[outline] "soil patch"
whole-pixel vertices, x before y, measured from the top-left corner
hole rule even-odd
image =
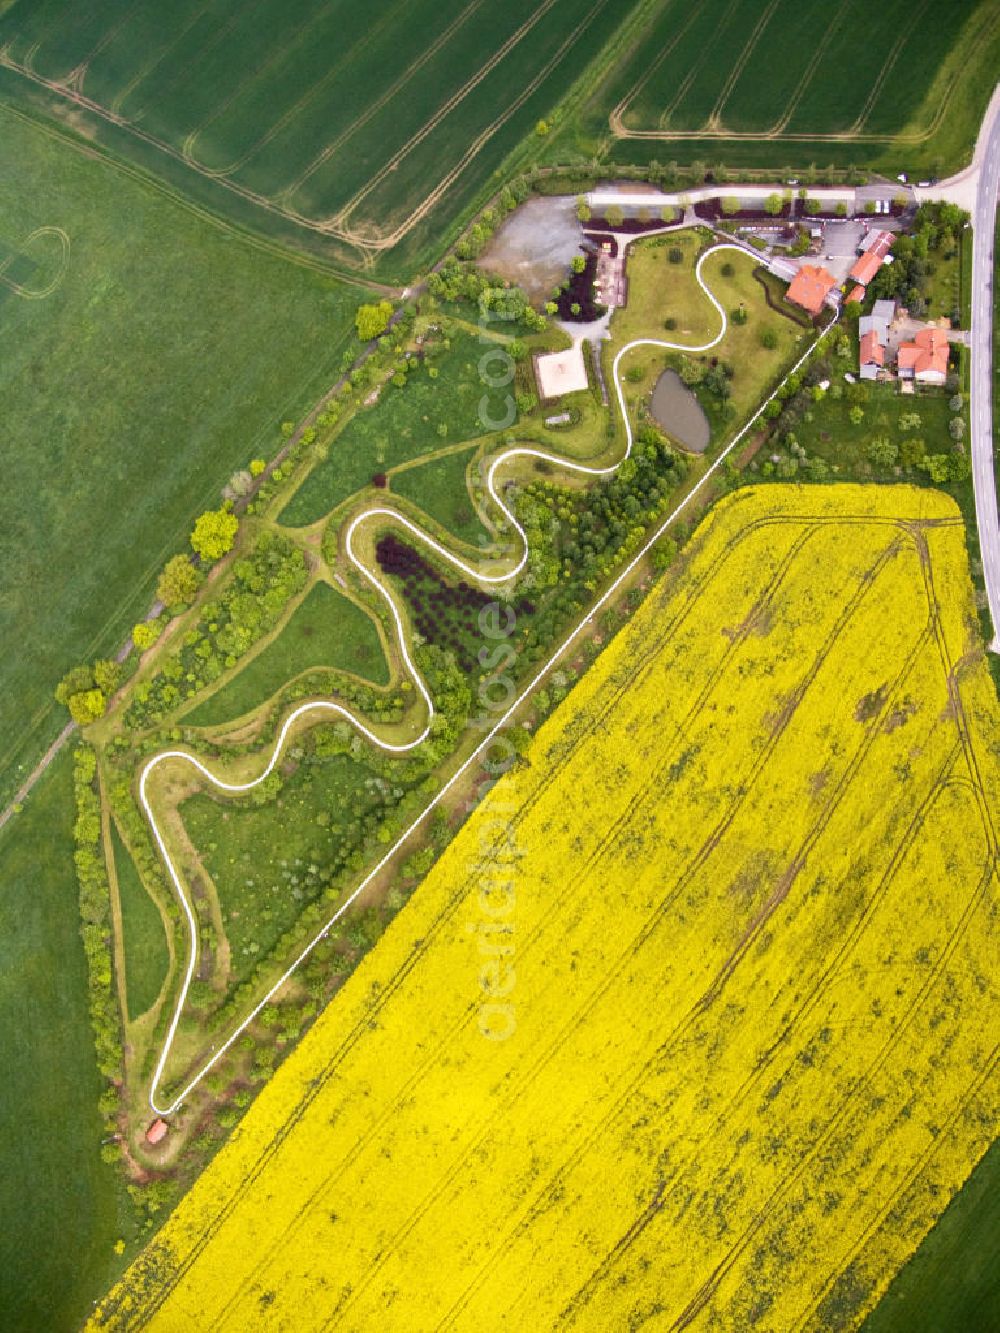
[[[549,299],[553,290],[567,276],[572,258],[582,250],[582,228],[576,216],[574,199],[565,197],[538,197],[526,201],[505,220],[479,258],[479,266],[522,287],[534,303]]]

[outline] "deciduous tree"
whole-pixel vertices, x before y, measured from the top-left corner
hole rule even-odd
[[[238,528],[238,519],[229,510],[223,508],[218,510],[205,512],[197,520],[190,539],[192,547],[203,560],[214,562],[229,552],[234,544]]]
[[[202,581],[202,576],[186,555],[177,555],[168,562],[160,576],[157,585],[157,598],[169,607],[181,607],[191,603]]]

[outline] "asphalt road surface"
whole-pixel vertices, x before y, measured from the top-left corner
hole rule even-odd
[[[983,127],[978,181],[972,220],[974,231],[972,297],[970,413],[971,417],[971,450],[977,523],[985,584],[993,628],[992,651],[1000,651],[1000,528],[994,465],[992,387],[992,339],[994,248],[998,177],[1000,170],[1000,115],[988,115]]]

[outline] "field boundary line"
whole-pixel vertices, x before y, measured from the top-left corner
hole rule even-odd
[[[362,128],[402,90],[425,64],[449,43],[455,34],[482,6],[485,0],[473,0],[374,102],[370,103],[358,116],[319,151],[296,178],[285,186],[274,196],[277,201],[291,207],[291,198],[358,130]],[[302,106],[321,88],[319,84],[292,110],[296,116]],[[264,141],[271,137],[270,132]],[[254,147],[254,153],[260,145]]]
[[[238,1026],[166,1106],[159,1106],[156,1096],[185,1003],[198,957],[198,923],[153,812],[147,789],[150,776],[159,764],[173,760],[189,764],[220,791],[238,795],[262,783],[275,768],[293,725],[307,713],[331,713],[352,723],[365,738],[388,754],[401,754],[412,750],[427,737],[435,713],[430,695],[408,652],[401,616],[390,593],[355,555],[351,539],[360,524],[373,517],[398,523],[452,566],[481,584],[498,587],[510,582],[524,567],[529,554],[524,529],[494,488],[494,477],[501,466],[515,458],[533,458],[591,477],[611,476],[631,454],[634,439],[619,373],[621,358],[639,345],[692,352],[709,350],[721,341],[729,328],[726,311],[702,278],[701,268],[710,255],[726,250],[746,253],[742,247],[724,242],[703,252],[696,267],[696,280],[720,316],[721,330],[709,342],[695,346],[656,339],[635,339],[617,352],[612,371],[619,411],[625,428],[626,450],[622,460],[606,468],[589,467],[537,449],[518,447],[499,453],[490,465],[485,487],[520,537],[523,551],[517,563],[499,575],[482,575],[398,512],[380,505],[364,511],[353,518],[345,533],[345,552],[362,576],[388,604],[398,638],[400,654],[427,709],[428,722],[416,740],[402,745],[387,744],[336,701],[315,701],[298,706],[285,720],[275,740],[270,759],[258,777],[246,783],[229,783],[216,777],[204,763],[186,750],[166,750],[152,757],[141,770],[139,792],[142,808],[185,915],[189,934],[188,965],[168,1031],[151,1080],[148,1102],[155,1115],[170,1115],[179,1107],[413,833],[487,748],[520,706],[681,513],[718,472],[727,458],[753,427],[790,377],[796,373],[837,323],[836,315],[812,342],[698,480],[553,653],[461,765],[337,909]]]
[[[483,82],[561,0],[542,0],[536,10],[471,77],[434,112],[422,126],[382,166],[337,212],[331,221],[343,228],[352,212],[397,166],[417,146],[479,85]],[[580,30],[576,28],[567,40],[567,45],[575,40]],[[520,99],[513,104],[515,109],[526,97],[523,90]],[[538,83],[538,78],[527,86],[532,89]],[[595,8],[602,7],[606,0],[599,0]],[[488,128],[500,124],[499,117]],[[551,62],[545,66],[545,74],[551,67]]]

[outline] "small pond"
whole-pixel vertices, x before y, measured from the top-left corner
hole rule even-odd
[[[669,369],[661,374],[653,390],[650,408],[652,417],[661,429],[688,450],[698,453],[704,452],[710,441],[710,427],[708,419],[694,392],[685,385],[676,371]]]

